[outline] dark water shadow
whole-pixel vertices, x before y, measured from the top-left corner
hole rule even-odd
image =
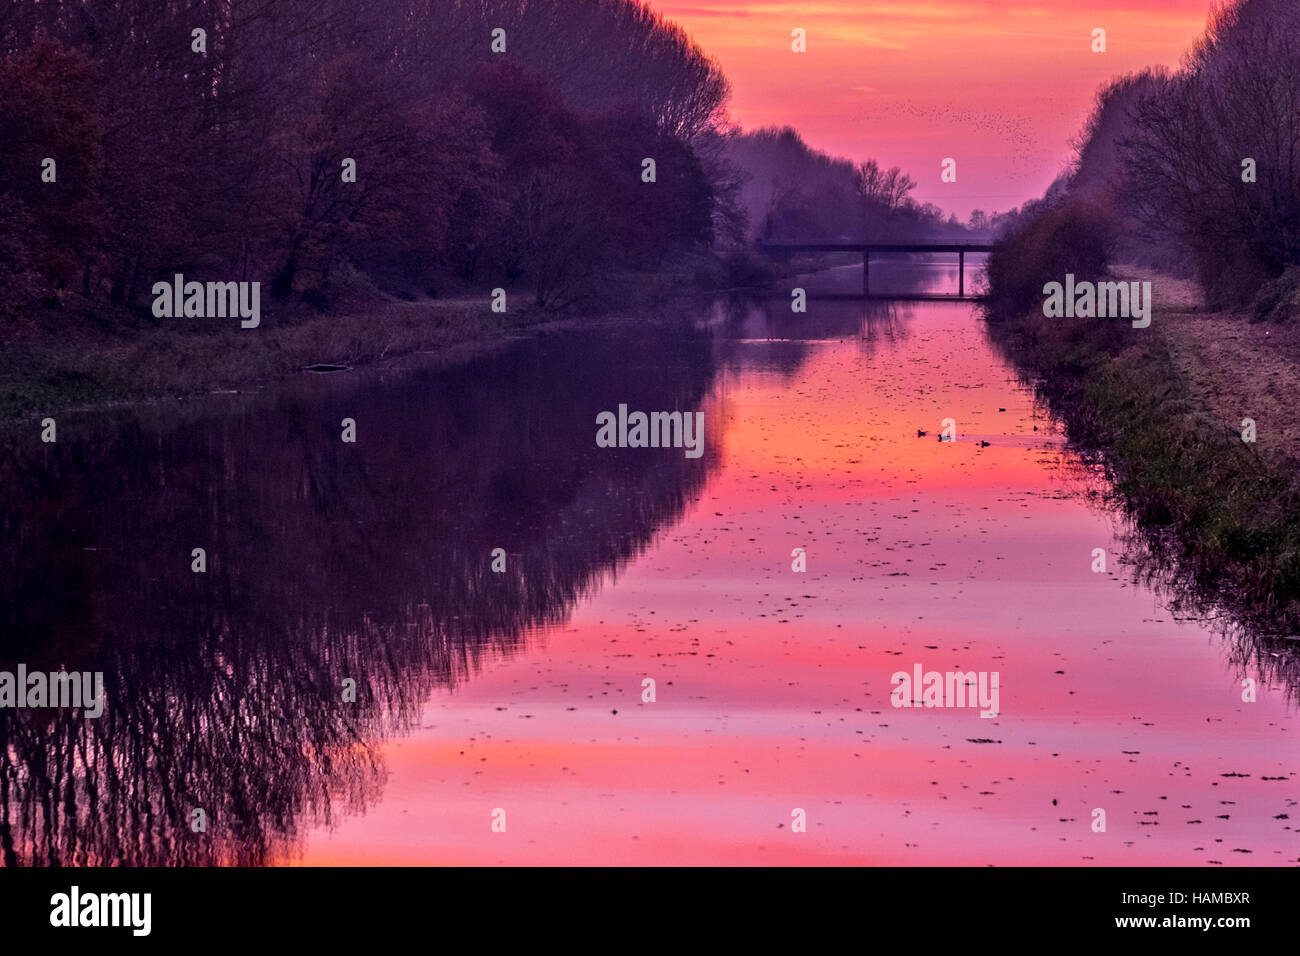
[[[255,865],[291,857],[302,833],[362,810],[380,796],[387,775],[376,742],[408,731],[433,691],[468,679],[491,659],[520,652],[532,627],[556,622],[648,545],[658,529],[676,521],[719,458],[714,427],[699,460],[676,449],[598,449],[595,416],[622,403],[644,410],[696,410],[710,391],[716,364],[708,333],[675,324],[626,332],[541,336],[451,370],[316,376],[304,387],[267,397],[231,397],[202,408],[156,407],[60,418],[58,444],[15,443],[0,455],[0,669],[103,671],[107,700],[103,717],[88,720],[65,709],[0,709],[0,858],[4,864]],[[343,418],[356,420],[357,443],[340,441]],[[206,549],[207,572],[191,571],[191,550]],[[507,551],[506,573],[491,572],[493,548]],[[207,833],[191,831],[194,808],[207,813]],[[356,681],[356,703],[344,702],[344,680]]]

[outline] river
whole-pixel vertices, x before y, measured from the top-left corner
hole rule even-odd
[[[17,439],[0,463],[0,666],[102,671],[108,700],[97,721],[58,711],[1,709],[0,848],[5,863],[1261,865],[1297,862],[1295,689],[1208,620],[1175,613],[1136,563],[1134,536],[1103,485],[989,342],[975,303],[820,299],[816,293],[853,291],[861,266],[799,281],[812,293],[806,314],[791,313],[788,296],[687,306],[644,323],[544,332],[452,366],[411,356],[375,369],[315,376],[263,392],[60,416],[57,445]],[[705,453],[696,460],[673,448],[596,448],[596,414],[618,409],[703,411]],[[922,670],[998,674],[998,715],[967,707],[893,707],[891,676]],[[872,264],[872,290],[943,291],[956,280],[953,267]],[[355,421],[356,442],[341,441],[343,419]]]

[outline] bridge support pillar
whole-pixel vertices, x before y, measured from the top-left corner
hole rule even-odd
[[[959,250],[959,298],[964,296],[964,250]]]
[[[869,282],[869,250],[863,249],[863,291],[864,295],[870,295]]]

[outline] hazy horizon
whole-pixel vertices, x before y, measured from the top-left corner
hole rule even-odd
[[[965,221],[973,209],[1004,212],[1042,194],[1074,155],[1069,142],[1087,120],[1098,87],[1113,76],[1156,64],[1174,67],[1204,27],[1212,0],[1100,0],[1085,9],[1064,0],[1045,0],[1027,5],[994,0],[918,0],[914,3],[826,0],[816,5],[742,0],[648,0],[654,10],[682,27],[720,66],[732,84],[731,117],[746,130],[774,125],[795,127],[810,147],[858,162],[875,158],[884,166],[900,166],[917,181],[914,199],[935,204]],[[940,161],[947,156],[958,159],[958,182],[940,182]],[[1091,52],[1091,31],[1098,26],[1108,32],[1106,53]],[[790,48],[792,29],[807,31],[807,53],[795,55]],[[954,89],[955,74],[970,79]]]

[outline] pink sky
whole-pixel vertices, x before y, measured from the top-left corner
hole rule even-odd
[[[857,161],[870,158],[906,169],[919,184],[913,195],[965,218],[973,208],[1002,211],[1040,195],[1072,156],[1069,141],[1086,120],[1095,91],[1108,77],[1153,64],[1174,65],[1203,28],[1211,0],[1026,0],[804,0],[648,0],[654,9],[684,27],[722,66],[733,84],[732,115],[744,128],[791,124],[816,148]],[[940,163],[946,156],[958,160],[957,183],[940,182]],[[791,52],[791,31],[798,26],[807,32],[807,53]],[[1092,29],[1106,29],[1106,53],[1091,52]]]

